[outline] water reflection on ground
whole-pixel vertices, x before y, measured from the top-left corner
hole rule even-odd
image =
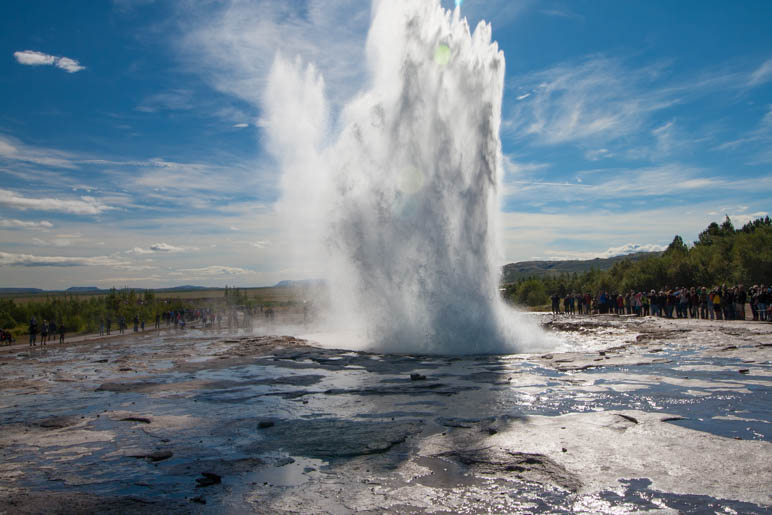
[[[768,486],[772,477],[772,398],[772,330],[767,324],[611,318],[544,319],[565,343],[549,354],[496,356],[432,356],[384,355],[316,347],[296,338],[196,331],[148,333],[95,342],[0,351],[0,413],[2,440],[0,444],[0,510],[36,512],[55,495],[61,511],[131,511],[380,512],[618,512],[650,510],[766,512],[772,503]]]

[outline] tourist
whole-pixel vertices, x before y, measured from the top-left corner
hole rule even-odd
[[[57,327],[56,324],[53,319],[49,322],[48,334],[49,332],[50,337],[53,341],[56,335],[56,331]]]
[[[65,327],[62,321],[60,319],[59,326],[59,343],[62,344],[64,343],[65,333]]]
[[[46,320],[44,319],[41,325],[41,343],[42,345],[46,345],[48,334],[48,324]]]
[[[36,320],[34,316],[30,319],[29,326],[29,342],[30,346],[36,346],[36,337],[38,329],[38,325]]]
[[[100,336],[104,336],[105,327],[105,323],[104,318],[101,318],[100,321],[100,327],[99,332]]]
[[[721,301],[721,294],[719,288],[714,288],[713,293],[712,302],[714,315],[716,320],[722,320]]]

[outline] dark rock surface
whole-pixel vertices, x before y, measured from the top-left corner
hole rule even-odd
[[[296,338],[194,331],[131,335],[104,342],[0,352],[0,513],[42,513],[54,503],[62,513],[135,513],[246,512],[269,513],[604,512],[667,510],[760,513],[772,510],[772,326],[766,324],[601,317],[545,319],[547,328],[566,341],[563,346],[531,355],[481,356],[393,356],[320,348]]]

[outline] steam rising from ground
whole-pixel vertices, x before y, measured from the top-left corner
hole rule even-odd
[[[285,228],[296,245],[293,265],[327,278],[332,290],[327,320],[353,334],[359,345],[384,351],[422,353],[475,353],[516,352],[545,346],[543,333],[506,307],[498,296],[499,258],[497,247],[498,186],[501,167],[499,130],[505,63],[503,54],[491,40],[491,26],[481,23],[472,33],[459,10],[445,11],[438,0],[374,0],[366,53],[371,83],[342,109],[336,130],[331,127],[322,78],[313,66],[276,57],[265,96],[268,144],[282,168],[282,198],[278,208],[288,223]],[[313,270],[310,263],[323,257],[325,270]]]

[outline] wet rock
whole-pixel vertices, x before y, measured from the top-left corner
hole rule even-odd
[[[206,487],[221,483],[222,479],[220,475],[212,472],[202,472],[201,474],[203,477],[196,479],[197,487]]]
[[[207,501],[206,500],[203,496],[198,496],[190,499],[191,502],[199,504],[205,505]]]
[[[561,465],[544,455],[540,454],[515,452],[500,448],[490,447],[488,448],[455,450],[439,454],[435,457],[447,458],[463,465],[474,474],[503,477],[514,476],[521,480],[552,484],[573,492],[577,491],[583,485],[578,477],[568,471]]]
[[[75,425],[79,422],[79,418],[74,416],[61,416],[57,417],[53,417],[42,420],[34,424],[42,428],[49,429],[60,429],[68,427]]]
[[[129,382],[121,383],[110,382],[100,385],[95,391],[99,392],[102,391],[109,391],[118,393],[150,391],[158,387],[160,383],[148,382]]]
[[[616,415],[626,420],[635,424],[637,424],[639,423],[637,419],[631,416],[623,414],[618,414]]]
[[[264,421],[260,421],[258,424],[258,429],[264,429],[269,428],[274,426],[276,424],[272,421],[268,420]]]
[[[412,381],[425,380],[428,378],[424,375],[416,373],[412,373],[411,375],[410,373],[410,378]]]
[[[130,457],[140,459],[145,459],[151,462],[157,462],[165,460],[170,458],[173,456],[173,452],[168,450],[161,450],[150,453],[133,455],[129,456]]]
[[[128,417],[120,419],[122,421],[135,422],[149,424],[152,422],[149,418],[141,417],[137,417],[131,416],[133,417]]]
[[[749,374],[750,370],[751,369],[739,369],[738,372],[745,375]]]
[[[407,439],[410,435],[420,432],[423,426],[420,421],[369,422],[331,419],[294,420],[292,424],[282,425],[282,431],[271,432],[273,438],[258,442],[247,450],[251,453],[269,452],[281,448],[291,455],[322,459],[360,456],[384,453]]]

